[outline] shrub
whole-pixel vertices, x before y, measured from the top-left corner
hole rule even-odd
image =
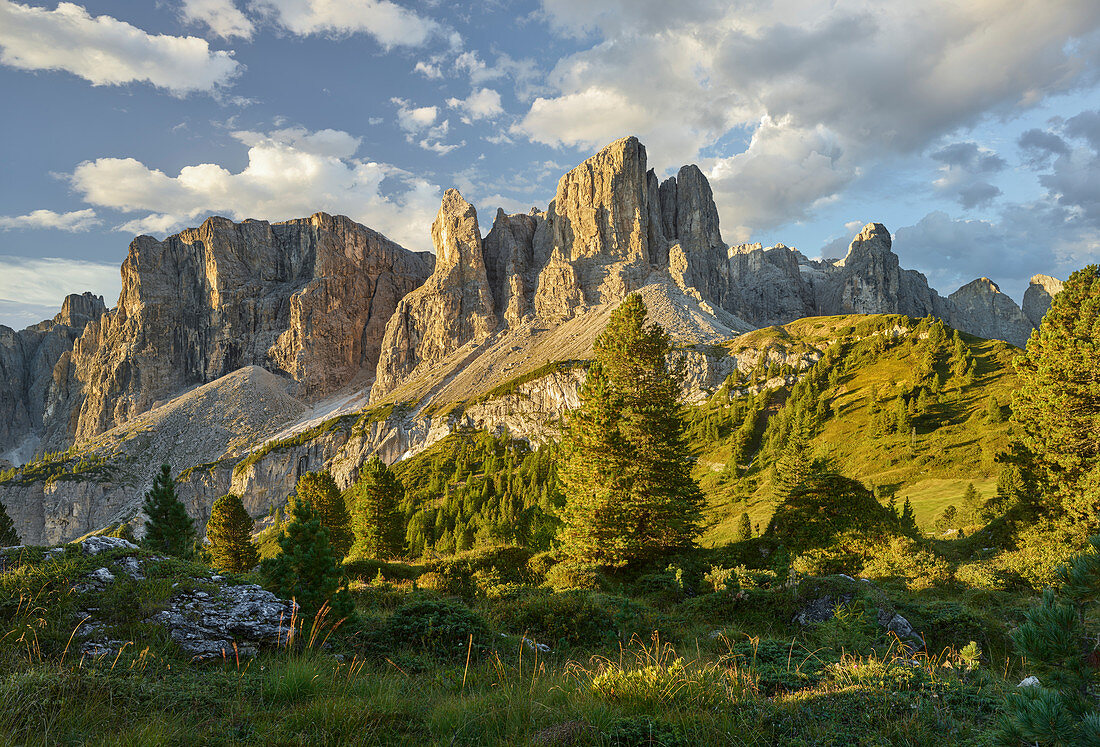
[[[615,640],[617,636],[616,624],[610,611],[599,603],[596,595],[581,591],[568,591],[559,593],[539,593],[523,599],[517,604],[503,606],[498,625],[514,633],[525,633],[539,641],[555,647],[564,644],[573,646],[598,644]]]
[[[484,619],[464,605],[451,601],[426,600],[405,605],[396,610],[387,622],[385,632],[390,642],[396,646],[424,647],[441,658],[462,658],[470,645],[485,646],[490,638],[489,627]]]
[[[582,590],[597,590],[606,588],[607,581],[600,567],[594,564],[566,561],[553,566],[546,572],[546,583],[556,590],[561,591],[577,589]]]
[[[929,589],[948,584],[951,579],[951,569],[947,561],[912,539],[903,537],[895,537],[872,552],[863,569],[863,575],[869,578],[883,580],[892,579],[902,581],[910,591],[915,591]]]

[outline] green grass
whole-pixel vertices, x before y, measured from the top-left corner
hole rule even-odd
[[[500,622],[484,645],[452,652],[410,643],[387,643],[386,630],[394,610],[407,603],[443,598],[409,581],[353,584],[361,620],[330,638],[331,648],[272,649],[251,661],[193,665],[173,653],[173,644],[139,621],[201,568],[173,561],[144,583],[102,596],[101,606],[117,619],[115,633],[135,642],[117,656],[97,661],[63,656],[67,634],[35,650],[23,642],[37,615],[61,622],[75,609],[59,582],[55,598],[18,603],[49,580],[72,579],[114,557],[68,555],[58,563],[41,563],[39,550],[30,550],[34,561],[0,573],[0,618],[9,634],[0,643],[4,665],[0,680],[0,744],[231,744],[506,745],[545,744],[546,734],[576,732],[582,745],[652,744],[645,739],[658,736],[661,744],[706,745],[938,743],[946,732],[955,744],[985,744],[1003,693],[1011,688],[1017,665],[990,650],[991,664],[973,672],[960,667],[957,653],[973,630],[948,620],[974,619],[975,624],[996,627],[961,601],[933,601],[913,595],[903,599],[912,620],[922,614],[941,625],[943,648],[911,665],[896,657],[896,647],[858,608],[819,628],[803,630],[791,623],[791,610],[801,604],[799,588],[752,591],[741,597],[700,592],[700,596],[674,598],[619,577],[625,596],[606,609],[634,610],[646,617],[638,637],[630,638],[631,621],[617,613],[610,618],[611,637],[572,645],[555,641],[551,652],[534,652],[506,622],[517,601],[554,599],[554,592],[535,588],[536,579],[501,596],[479,591],[468,603],[472,613]],[[606,606],[611,596],[587,595]]]
[[[915,420],[916,439],[898,435],[871,438],[870,402],[875,391],[883,402],[895,397],[908,383],[920,355],[913,345],[902,344],[880,353],[871,352],[866,341],[851,347],[849,357],[856,361],[827,393],[833,412],[810,443],[814,454],[830,458],[842,473],[897,497],[899,506],[909,496],[921,527],[926,528],[947,505],[959,502],[969,481],[987,497],[992,494],[1000,467],[993,457],[1009,445],[1010,423],[988,423],[983,414],[989,396],[1007,406],[1016,383],[1011,361],[1019,351],[1006,343],[962,335],[977,365],[975,381],[962,386],[949,376],[945,362],[936,369],[947,381],[939,402]],[[699,463],[695,473],[707,495],[711,522],[703,542],[712,547],[735,538],[737,520],[744,511],[763,529],[774,509],[767,463],[749,471],[756,485],[747,492],[731,490],[719,469],[729,458],[729,443],[724,436],[716,442],[694,441]],[[876,329],[915,326],[918,321],[895,315],[859,317],[830,317],[802,319],[785,326],[763,329],[735,338],[729,345],[733,353],[750,347],[792,353],[821,350],[839,339],[872,340]],[[715,404],[716,395],[703,409],[721,407]],[[781,401],[786,395],[783,389],[776,396]]]

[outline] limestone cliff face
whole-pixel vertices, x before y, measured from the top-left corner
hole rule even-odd
[[[186,387],[216,379],[243,366],[256,365],[287,374],[299,384],[299,394],[319,396],[370,372],[377,363],[384,325],[401,297],[427,279],[434,261],[429,254],[411,252],[347,218],[319,213],[310,218],[273,224],[249,219],[237,224],[223,218],[209,218],[199,229],[190,229],[160,242],[145,235],[134,240],[122,268],[123,288],[117,308],[88,326],[72,354],[69,396],[78,406],[70,432],[79,441],[129,420]]]
[[[617,301],[643,285],[651,270],[651,229],[659,230],[659,205],[652,204],[653,198],[659,199],[647,173],[646,150],[636,138],[629,137],[614,142],[563,176],[559,181],[554,199],[547,210],[546,219],[535,234],[533,251],[536,256],[549,258],[539,275],[534,301],[536,314],[546,319],[566,319],[585,307]],[[662,237],[658,254],[665,250]]]
[[[9,461],[21,463],[32,455],[46,427],[65,411],[57,379],[66,378],[70,354],[74,343],[88,324],[98,320],[106,310],[102,297],[86,293],[66,297],[61,310],[54,318],[19,331],[0,325],[0,455],[9,454]]]
[[[545,221],[545,214],[533,210],[528,214],[506,215],[502,209],[498,209],[492,228],[484,240],[484,257],[488,281],[498,314],[508,324],[516,324],[533,311],[539,270],[545,263],[547,258],[534,256],[534,238],[539,226]]]
[[[731,286],[731,270],[726,247],[721,235],[717,210],[709,182],[696,165],[686,165],[680,169],[676,177],[670,177],[661,184],[660,190],[662,225],[664,236],[669,243],[668,263],[671,274],[682,288],[695,288],[707,302],[731,311],[743,304],[741,297]]]
[[[1024,346],[1034,326],[1010,297],[1001,292],[996,283],[985,277],[975,280],[963,286],[949,296],[950,308],[948,323],[954,327],[984,338],[1005,340],[1020,347]]]
[[[804,267],[799,260],[806,260],[801,254],[781,244],[766,248],[759,243],[750,245],[740,245],[729,248],[727,260],[733,291],[729,308],[743,318],[759,327],[781,324],[816,313],[812,281],[803,278]]]
[[[483,341],[496,330],[498,322],[486,268],[484,251],[475,209],[457,190],[449,189],[444,195],[440,209],[432,226],[432,237],[437,256],[436,269],[424,284],[401,300],[386,327],[372,397],[383,396],[420,369],[431,367],[467,344]]]
[[[1048,275],[1038,274],[1030,278],[1030,284],[1024,295],[1022,310],[1024,314],[1035,328],[1039,327],[1043,318],[1050,307],[1053,297],[1063,290],[1063,282]]]

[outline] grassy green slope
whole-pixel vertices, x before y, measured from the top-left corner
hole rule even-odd
[[[866,317],[848,316],[803,319],[784,326],[764,329],[736,338],[729,346],[731,353],[767,349],[799,354],[847,340],[849,348],[840,376],[823,393],[832,412],[809,441],[814,455],[830,457],[843,473],[878,487],[882,497],[895,496],[899,505],[908,497],[912,501],[920,527],[927,530],[949,504],[958,506],[969,482],[985,497],[992,496],[999,468],[993,457],[1008,444],[1007,406],[1015,383],[1011,362],[1018,350],[1006,343],[962,335],[967,351],[975,364],[973,381],[951,375],[948,359],[939,361],[934,370],[945,384],[923,413],[914,418],[915,434],[872,437],[871,401],[876,397],[884,408],[911,389],[925,349],[917,320],[879,315]],[[708,496],[712,525],[705,536],[704,544],[717,545],[735,538],[736,520],[746,511],[754,524],[764,528],[773,510],[771,462],[759,452],[743,478],[733,481],[725,471],[731,448],[728,432],[694,428],[692,442],[699,459],[696,474]],[[731,405],[724,391],[691,413],[696,424],[709,417],[719,422]],[[775,417],[791,387],[785,387],[774,394],[766,416]],[[1001,407],[1001,423],[987,415],[990,397]],[[879,340],[884,330],[898,337],[885,347]]]

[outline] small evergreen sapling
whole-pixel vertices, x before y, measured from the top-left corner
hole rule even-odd
[[[253,568],[259,561],[258,551],[251,540],[251,533],[255,522],[247,513],[239,496],[228,494],[216,500],[211,510],[211,514],[206,529],[208,548],[212,564],[217,569],[235,573],[245,572]]]
[[[321,525],[320,518],[307,501],[297,499],[291,506],[290,521],[278,537],[281,553],[265,563],[265,570],[277,594],[285,598],[292,598],[299,604],[303,618],[313,618],[326,602],[337,620],[344,619],[353,612],[354,603],[347,589],[347,582],[343,575],[340,561],[330,544],[328,531]]]
[[[183,504],[177,497],[169,465],[164,464],[156,477],[150,490],[146,493],[143,504],[143,510],[146,515],[144,544],[152,550],[177,557],[186,558],[193,556],[195,546],[196,532],[194,525]]]
[[[753,532],[750,518],[747,512],[743,512],[739,520],[738,529],[738,540],[744,541],[745,540],[751,539]]]

